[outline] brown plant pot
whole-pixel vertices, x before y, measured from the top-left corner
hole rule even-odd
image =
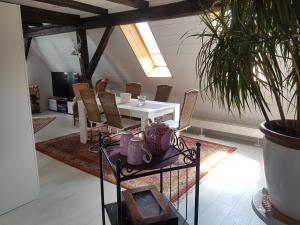
[[[263,122],[260,126],[260,130],[265,134],[265,138],[279,145],[295,149],[300,150],[300,138],[298,138],[282,134],[279,133],[272,130],[267,127],[266,122]],[[290,128],[294,128],[296,125],[296,121],[294,120],[287,120],[287,126]],[[272,123],[270,124],[275,126],[282,123],[281,122],[280,120],[274,120],[270,122]]]
[[[300,221],[300,178],[299,180],[300,172],[300,138],[293,137],[281,134],[273,131],[266,126],[266,121],[260,125],[260,130],[265,134],[263,146],[263,153],[265,173],[268,190],[271,196],[271,201],[275,208],[287,216]],[[290,119],[287,126],[294,127],[296,121]],[[272,121],[273,125],[281,123],[279,121]]]

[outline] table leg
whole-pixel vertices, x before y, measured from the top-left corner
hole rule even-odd
[[[79,121],[80,138],[80,142],[85,144],[86,142],[87,144],[87,139],[88,135],[87,128],[86,111],[86,110],[82,101],[78,101],[78,105]]]
[[[152,117],[149,115],[145,115],[141,116],[141,128],[143,132],[145,129],[146,124],[147,124],[149,119],[153,121],[151,122],[154,122],[154,117]]]
[[[174,107],[173,111],[174,109],[173,114],[173,118],[175,121],[179,121],[180,119],[180,105],[178,105],[174,106]]]

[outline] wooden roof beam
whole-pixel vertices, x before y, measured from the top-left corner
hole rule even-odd
[[[65,26],[49,25],[45,25],[42,27],[34,27],[24,30],[24,35],[23,33],[24,38],[45,36],[59,34],[64,33],[73,32],[77,30],[77,27],[75,26]]]
[[[33,0],[33,1],[45,3],[58,6],[60,7],[64,7],[78,10],[91,13],[98,14],[107,14],[108,12],[108,10],[101,7],[96,6],[71,0]]]
[[[32,40],[32,38],[26,38],[25,40],[24,38],[24,42],[25,54],[25,59],[27,59],[29,52]]]
[[[196,3],[187,1],[180,1],[182,2],[171,3],[163,5],[152,7],[134,10],[128,11],[109,14],[107,15],[91,17],[82,19],[81,22],[80,28],[86,29],[103,28],[101,27],[122,25],[135,23],[142,22],[158,20],[177,18],[187,16],[195,15],[203,9]]]
[[[114,29],[114,27],[110,26],[108,27],[106,27],[105,31],[95,52],[90,62],[86,72],[86,76],[88,80],[91,80],[92,77],[102,56],[105,49],[108,43],[110,37]]]
[[[42,28],[29,28],[24,34],[25,37],[34,37],[50,35],[69,32],[75,31],[78,29],[90,29],[101,28],[109,26],[114,26],[135,23],[147,21],[151,21],[167,19],[177,18],[186,16],[197,15],[203,10],[211,6],[211,4],[208,4],[202,7],[201,7],[194,2],[184,1],[179,2],[167,4],[159,6],[151,7],[143,9],[138,9],[124,12],[114,13],[106,15],[86,18],[81,20],[80,26],[49,26]]]
[[[145,8],[149,6],[149,2],[142,0],[106,0],[108,1],[116,3],[121,4],[135,8]]]
[[[80,16],[76,15],[63,13],[36,8],[31,7],[22,5],[21,8],[22,22],[26,24],[37,23],[47,23],[59,25],[65,25],[78,26],[80,23]]]

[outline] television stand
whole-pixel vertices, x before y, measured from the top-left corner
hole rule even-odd
[[[72,110],[72,106],[73,102],[68,100],[67,98],[57,97],[53,96],[55,97],[49,97],[48,100],[48,107],[50,111],[53,111],[63,113],[73,114]]]

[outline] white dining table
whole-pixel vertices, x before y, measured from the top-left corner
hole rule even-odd
[[[132,99],[127,103],[121,103],[120,97],[116,97],[117,105],[121,115],[138,118],[142,119],[141,120],[141,128],[143,131],[147,122],[150,118],[153,122],[155,118],[163,116],[169,114],[173,114],[173,119],[179,122],[180,112],[180,104],[176,103],[162,102],[146,100],[145,105],[138,106],[138,99]],[[80,143],[87,143],[88,135],[86,115],[86,110],[82,100],[78,100],[79,123],[80,135]],[[98,105],[102,105],[101,104],[98,98],[96,98]]]

